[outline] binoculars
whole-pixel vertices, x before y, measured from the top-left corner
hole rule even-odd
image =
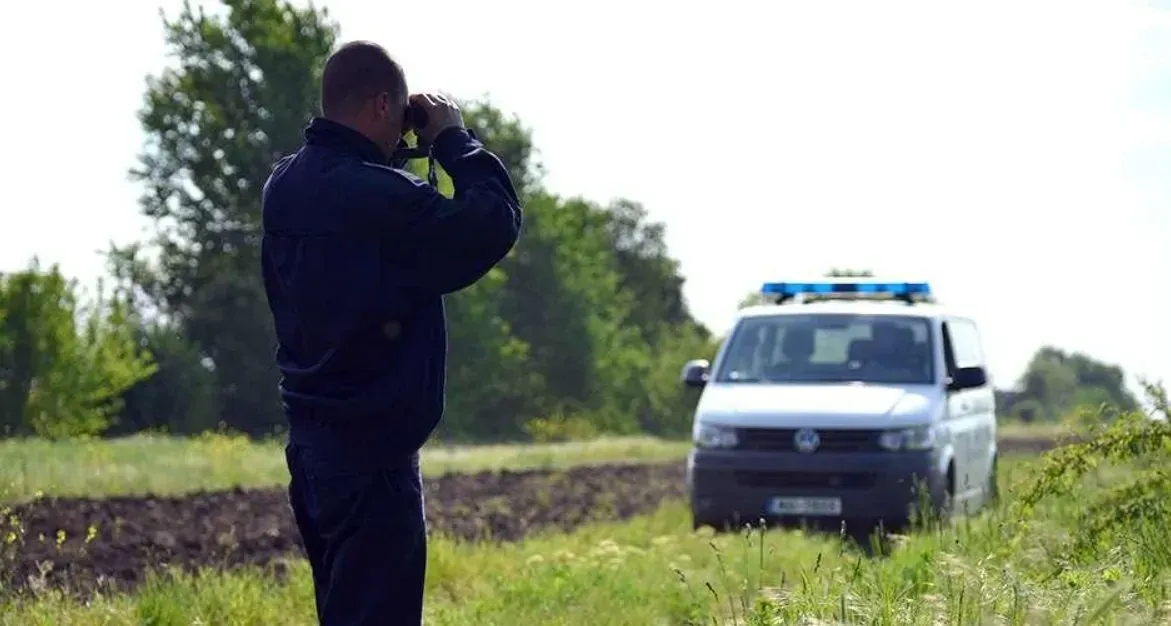
[[[418,130],[425,128],[428,122],[427,112],[421,107],[415,104],[410,104],[404,112],[404,120],[403,129]]]
[[[433,186],[437,186],[437,177],[434,160],[430,152],[430,146],[423,143],[420,135],[416,132],[416,146],[412,147],[408,145],[404,137],[400,137],[397,147],[390,159],[391,166],[400,169],[404,168],[409,160],[424,158],[428,159],[428,165],[427,180]],[[426,111],[418,105],[410,104],[404,112],[404,118],[403,129],[417,131],[427,126],[428,118]]]

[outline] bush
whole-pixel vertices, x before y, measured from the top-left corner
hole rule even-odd
[[[1087,481],[1114,471],[1118,475],[1082,505],[1074,538],[1055,562],[1055,576],[1069,564],[1087,564],[1103,558],[1109,553],[1125,552],[1135,564],[1134,576],[1142,580],[1171,568],[1171,552],[1167,548],[1166,522],[1171,516],[1171,448],[1171,423],[1167,422],[1168,408],[1166,392],[1162,387],[1147,385],[1147,395],[1153,410],[1118,413],[1110,420],[1084,418],[1081,423],[1087,425],[1078,442],[1047,452],[1035,476],[1025,487],[1015,506],[1014,518],[1019,526],[1018,532],[1026,532],[1033,519],[1037,505],[1044,501],[1068,496]]]
[[[83,306],[75,281],[67,281],[55,266],[43,272],[35,259],[27,270],[0,277],[0,433],[19,436],[30,435],[52,438],[101,434],[122,409],[122,392],[155,371],[150,355],[136,343],[127,301],[116,294],[108,299],[99,283],[96,301]]]
[[[549,443],[587,440],[595,437],[600,433],[589,418],[581,416],[568,416],[564,414],[557,414],[551,417],[541,418],[534,418],[527,421],[524,426],[525,433],[536,443]]]

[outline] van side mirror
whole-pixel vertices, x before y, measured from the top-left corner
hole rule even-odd
[[[709,375],[710,363],[705,359],[696,359],[687,362],[682,369],[681,378],[683,384],[689,387],[702,387],[706,385]]]
[[[985,386],[988,382],[986,370],[982,367],[976,366],[971,367],[957,368],[948,385],[948,390],[957,391],[971,389]]]

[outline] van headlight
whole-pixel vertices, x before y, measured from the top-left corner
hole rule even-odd
[[[916,427],[886,431],[881,434],[878,441],[879,446],[884,449],[893,451],[908,450],[929,450],[934,448],[936,443],[936,425],[924,425]]]
[[[738,444],[738,440],[736,432],[734,428],[709,424],[697,424],[693,430],[693,439],[696,446],[702,448],[730,448],[734,447]]]

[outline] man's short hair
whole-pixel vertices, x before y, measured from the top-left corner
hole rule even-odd
[[[330,56],[325,64],[322,77],[321,98],[322,113],[327,117],[355,113],[370,99],[383,92],[387,92],[396,98],[405,96],[405,76],[401,67],[382,46],[366,41],[355,41],[343,45]]]

